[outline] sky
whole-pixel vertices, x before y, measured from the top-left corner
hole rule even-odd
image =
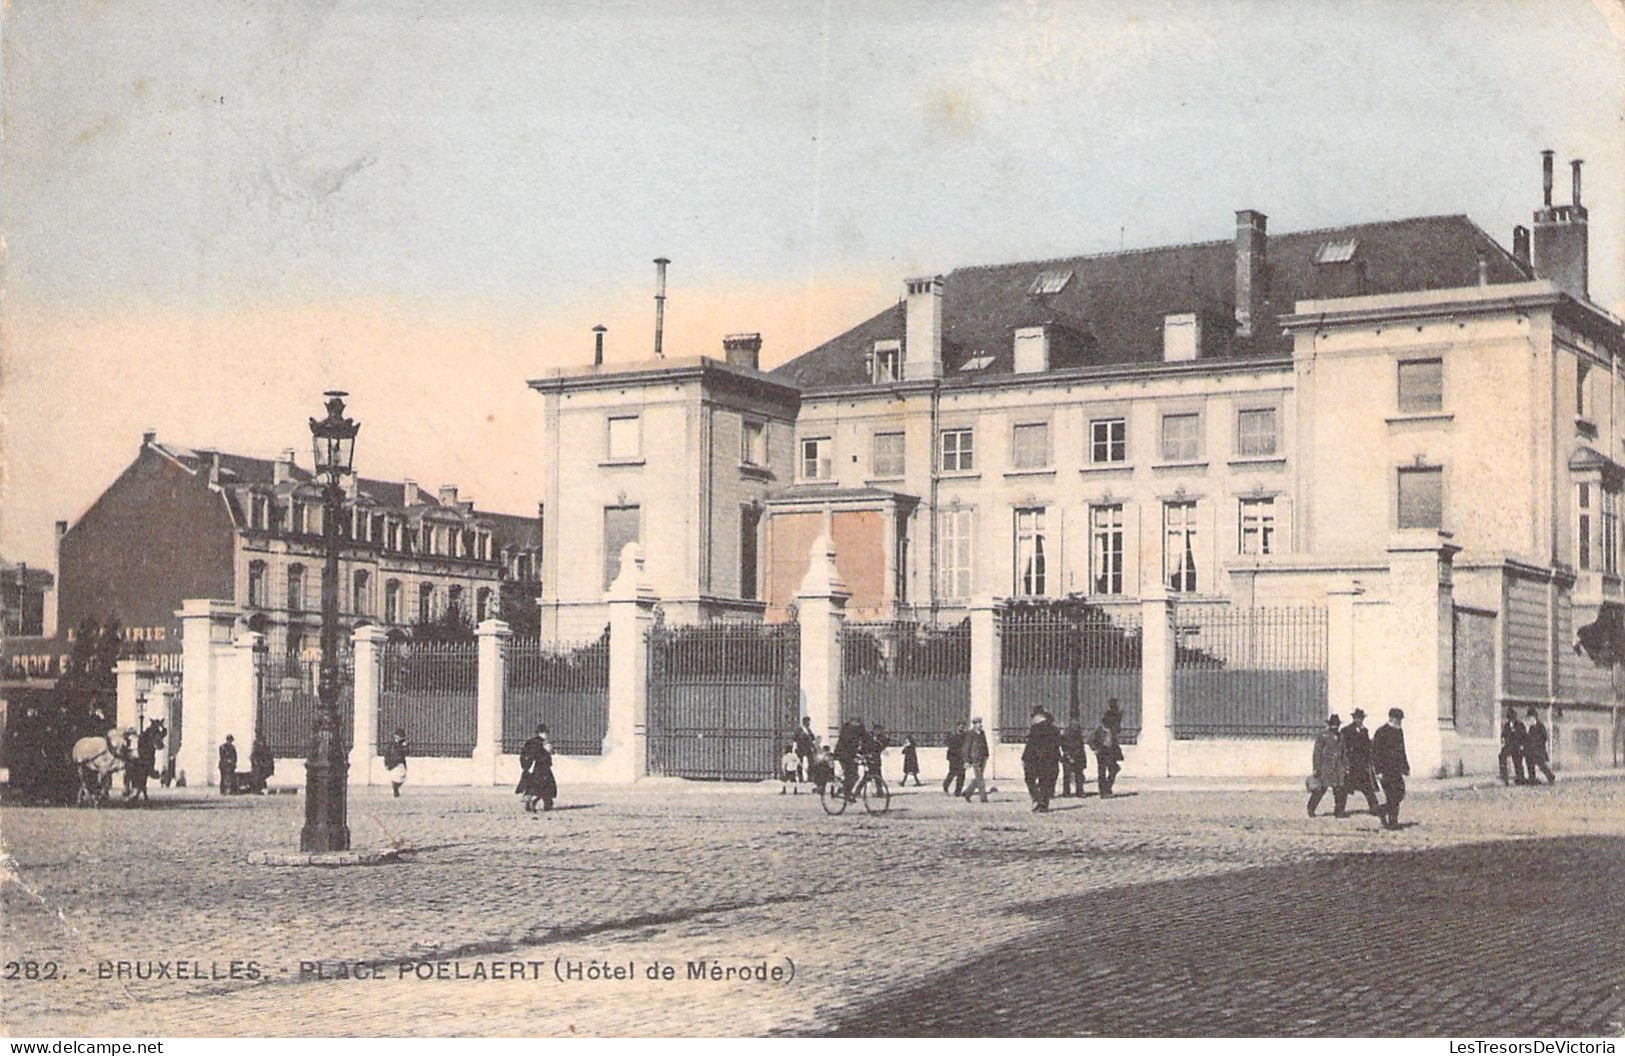
[[[456,484],[483,509],[533,512],[541,488],[541,400],[524,382],[552,368],[590,362],[594,324],[606,325],[609,360],[648,359],[653,338],[654,257],[671,257],[665,340],[667,355],[719,354],[724,333],[760,331],[765,365],[777,365],[897,301],[905,277],[963,266],[1232,237],[1235,209],[1262,210],[1273,233],[1405,216],[1464,212],[1503,242],[1540,202],[1540,149],[1558,152],[1558,202],[1568,201],[1568,158],[1584,157],[1594,300],[1625,315],[1625,4],[1620,0],[1224,0],[689,2],[247,0],[8,0],[0,11],[4,136],[0,144],[0,557],[51,567],[54,520],[75,520],[135,456],[144,428],[175,444],[266,456],[307,447],[324,388],[343,387],[362,426],[355,463],[365,476]]]

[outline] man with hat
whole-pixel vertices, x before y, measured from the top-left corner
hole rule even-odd
[[[1398,829],[1399,806],[1406,792],[1404,778],[1410,773],[1401,725],[1404,715],[1403,709],[1395,707],[1388,711],[1389,722],[1377,730],[1372,740],[1372,764],[1380,780],[1384,798],[1382,809],[1383,826],[1388,829]]]
[[[1527,772],[1527,780],[1529,784],[1539,784],[1538,772],[1543,772],[1546,776],[1548,784],[1555,783],[1555,775],[1550,767],[1549,756],[1549,739],[1547,729],[1541,721],[1536,708],[1532,706],[1527,709],[1527,719],[1523,750],[1523,757]]]
[[[1328,717],[1325,728],[1317,735],[1313,749],[1312,772],[1309,780],[1310,796],[1308,803],[1308,816],[1315,817],[1317,808],[1329,788],[1338,792],[1333,801],[1343,800],[1346,795],[1342,790],[1347,777],[1347,769],[1340,737],[1341,720],[1339,715],[1333,714]],[[1340,804],[1338,812],[1343,813]]]
[[[1359,708],[1352,710],[1350,723],[1342,729],[1340,736],[1347,776],[1344,783],[1334,791],[1335,814],[1339,817],[1346,817],[1347,800],[1351,790],[1358,790],[1365,798],[1371,815],[1381,815],[1375,792],[1375,779],[1371,763],[1371,738],[1364,726],[1365,712]]]
[[[1510,783],[1508,762],[1512,762],[1516,783],[1522,785],[1527,783],[1525,771],[1525,755],[1526,733],[1523,725],[1518,720],[1514,710],[1508,707],[1501,730],[1500,742],[1501,746],[1498,758],[1499,774],[1504,785]]]
[[[1061,758],[1061,735],[1048,711],[1041,706],[1034,706],[1022,759],[1025,780],[1032,802],[1032,812],[1047,812]]]

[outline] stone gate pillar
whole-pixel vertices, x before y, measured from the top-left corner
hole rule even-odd
[[[1141,599],[1142,632],[1141,725],[1137,743],[1125,749],[1125,767],[1132,766],[1135,771],[1155,776],[1171,775],[1170,752],[1173,738],[1171,724],[1175,661],[1177,648],[1175,629],[1176,602],[1173,597],[1164,594]]]
[[[472,756],[473,784],[479,786],[496,783],[496,767],[501,752],[503,703],[506,686],[506,650],[513,633],[507,623],[496,618],[481,623],[476,630],[478,657],[478,686],[475,745]]]
[[[654,611],[658,601],[646,579],[645,558],[640,544],[633,542],[622,548],[620,573],[607,591],[610,630],[609,653],[608,721],[600,763],[607,780],[629,783],[647,774],[648,634],[654,622]]]
[[[1373,729],[1386,722],[1389,707],[1398,706],[1406,712],[1403,727],[1412,776],[1417,779],[1453,773],[1459,757],[1453,710],[1454,678],[1453,557],[1462,549],[1451,542],[1451,532],[1430,529],[1396,531],[1388,543],[1390,592],[1393,608],[1392,637],[1385,657],[1359,657],[1357,663],[1387,663],[1390,674],[1388,681],[1390,700],[1373,706],[1368,723]]]
[[[368,786],[378,782],[377,721],[381,681],[381,666],[383,649],[388,640],[387,632],[381,627],[369,625],[356,628],[352,635],[354,672],[352,741],[349,756],[348,785]]]
[[[800,630],[800,650],[801,714],[810,717],[812,730],[821,743],[833,744],[839,728],[842,651],[841,633],[845,618],[845,606],[851,595],[842,581],[836,567],[836,550],[828,532],[820,534],[810,549],[808,570],[795,596]]]
[[[227,664],[217,663],[231,648],[238,612],[229,602],[215,599],[187,599],[176,614],[182,624],[183,688],[183,711],[180,734],[181,745],[176,755],[177,780],[182,776],[194,787],[217,784],[217,747],[227,733],[237,733],[225,725],[235,716],[219,713],[225,705],[224,694],[229,691]],[[245,743],[239,748],[239,760],[246,759],[249,745]]]
[[[999,718],[1001,707],[1002,637],[1001,600],[988,596],[983,596],[972,601],[970,609],[970,720],[980,718],[989,744],[988,778],[1011,776],[1001,772],[999,747],[1002,741]]]

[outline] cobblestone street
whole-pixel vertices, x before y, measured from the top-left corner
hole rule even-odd
[[[60,978],[2,980],[5,1031],[15,1035],[628,1034],[1588,1035],[1621,1033],[1625,977],[1625,781],[1564,781],[1549,789],[1463,789],[1407,799],[1403,832],[1383,832],[1374,817],[1305,818],[1301,793],[1143,790],[1114,800],[1060,800],[1050,816],[1032,815],[1007,779],[989,806],[951,801],[929,786],[898,795],[888,817],[825,817],[814,797],[656,781],[631,789],[567,789],[562,810],[533,819],[501,792],[415,790],[398,801],[369,791],[350,801],[355,846],[401,848],[402,863],[340,870],[245,865],[249,850],[295,848],[303,815],[299,796],[222,799],[170,792],[146,810],[4,809],[3,960],[55,963]],[[792,974],[786,981],[690,979],[690,961]],[[564,964],[630,965],[631,979],[559,979]],[[489,974],[494,962],[521,979],[421,978],[421,974]],[[331,978],[360,962],[380,978]],[[676,969],[671,981],[647,978],[655,963]],[[162,961],[171,978],[142,978]]]

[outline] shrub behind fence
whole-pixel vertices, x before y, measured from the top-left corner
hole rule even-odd
[[[1082,604],[1065,610],[1054,608],[1009,609],[1004,612],[1001,637],[1000,736],[1005,742],[1024,743],[1033,705],[1047,707],[1063,727],[1075,716],[1087,730],[1094,728],[1110,699],[1117,699],[1123,718],[1121,738],[1124,743],[1136,743],[1141,725],[1142,634],[1139,614],[1131,610],[1109,614],[1101,608]]]
[[[476,642],[435,644],[400,642],[387,644],[383,650],[376,747],[379,755],[391,741],[394,729],[404,728],[412,755],[435,757],[472,757],[476,736],[478,679],[478,655]]]
[[[905,736],[912,736],[918,746],[941,746],[956,724],[968,722],[970,713],[970,628],[968,618],[951,625],[937,626],[909,621],[847,622],[841,631],[841,660],[840,719],[861,718],[870,727],[883,723],[894,744],[900,744]]]
[[[608,724],[609,628],[594,643],[544,643],[536,639],[513,639],[508,648],[502,715],[502,751],[517,754],[538,723],[547,723],[555,753],[569,755],[600,755]]]

